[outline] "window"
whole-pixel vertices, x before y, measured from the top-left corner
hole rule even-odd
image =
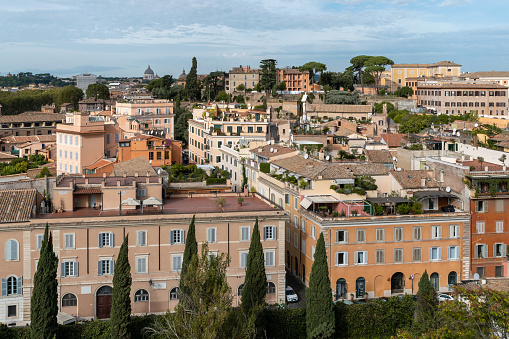
[[[299,248],[298,245],[298,234],[295,233],[294,236],[294,247],[298,249]]]
[[[106,232],[108,233],[99,233],[99,239],[98,243],[100,248],[105,247],[114,247],[114,234],[110,232]]]
[[[505,244],[501,243],[497,243],[493,245],[493,257],[505,257],[506,255],[506,250],[507,246]]]
[[[301,252],[304,253],[305,253],[305,243],[306,245],[305,239],[302,239],[301,242]]]
[[[285,204],[289,205],[290,203],[290,196],[289,194],[285,194]]]
[[[207,242],[211,243],[215,243],[216,241],[216,228],[208,228],[207,231]]]
[[[75,243],[74,238],[75,240],[75,235],[73,234],[65,234],[64,239],[65,239],[65,243],[64,245],[65,249],[71,249],[75,248]]]
[[[144,189],[138,189],[137,191],[137,195],[140,197],[142,197],[146,196],[146,190]]]
[[[368,264],[367,251],[356,251],[355,254],[355,265],[362,264]]]
[[[17,315],[17,305],[8,305],[7,310],[7,317],[16,317]]]
[[[263,240],[276,240],[276,227],[274,226],[264,226],[263,229]]]
[[[375,263],[378,264],[384,264],[385,262],[384,253],[384,249],[379,249],[375,250]]]
[[[6,244],[6,260],[18,260],[18,243],[16,240],[10,239],[12,240],[8,240]]]
[[[15,295],[22,295],[22,277],[17,278],[13,276],[9,276],[11,277],[1,279],[2,285],[2,296]]]
[[[239,255],[240,264],[240,268],[246,268],[247,264],[247,260],[248,252],[241,252]]]
[[[298,216],[295,215],[294,218],[294,226],[297,227],[299,226],[299,223]]]
[[[288,228],[286,228],[286,241],[289,242],[290,242],[290,229]]]
[[[488,245],[480,244],[479,244],[475,246],[474,257],[476,259],[488,258]]]
[[[504,212],[504,200],[500,199],[496,200],[495,199],[496,211],[497,212]]]
[[[439,277],[438,273],[435,272],[430,275],[430,281],[432,285],[435,290],[435,291],[439,291]]]
[[[475,208],[476,212],[487,212],[488,210],[488,206],[487,202],[480,200],[475,202]]]
[[[274,251],[266,251],[264,252],[265,266],[274,266]]]
[[[476,226],[477,232],[478,234],[482,234],[485,233],[485,222],[483,221],[477,221]]]
[[[173,287],[175,288],[171,289],[169,296],[170,294],[170,300],[178,300],[179,288],[177,287]]]
[[[185,233],[184,230],[171,230],[170,233],[170,243],[171,245],[176,244],[184,244],[184,238],[185,240],[184,233]]]
[[[145,231],[137,231],[137,245],[140,246],[146,246],[147,244],[147,238],[146,236],[147,232]]]
[[[480,277],[483,278],[485,277],[485,267],[477,267],[476,269],[476,273],[479,274]]]
[[[147,273],[147,257],[137,257],[136,260],[136,273]]]
[[[316,246],[312,246],[311,250],[312,254],[312,260],[314,260],[314,256],[316,248],[314,247]]]
[[[413,240],[421,240],[422,238],[422,227],[420,226],[414,226],[413,229]]]
[[[398,248],[394,249],[394,263],[403,263],[403,249],[401,248]]]
[[[294,209],[298,210],[299,206],[298,197],[294,197]]]
[[[304,232],[306,232],[306,222],[304,218],[301,218],[301,230]]]
[[[504,231],[504,222],[502,221],[496,221],[496,233],[503,233]]]
[[[182,266],[182,255],[172,255],[171,258],[172,265],[171,270],[174,271],[180,271]]]
[[[248,226],[244,226],[242,227],[241,228],[241,241],[249,241],[250,231],[250,227]]]
[[[266,294],[275,294],[276,292],[276,287],[274,283],[272,282],[267,282]]]
[[[376,241],[379,242],[383,242],[385,240],[384,233],[384,229],[382,228],[378,229],[376,229]]]
[[[365,280],[363,277],[359,277],[356,281],[356,297],[359,298],[365,297]]]
[[[438,261],[442,259],[441,247],[431,247],[429,250],[429,261]]]
[[[495,266],[495,277],[501,277],[505,276],[503,274],[503,266]]]
[[[441,239],[442,235],[441,228],[441,226],[432,226],[431,229],[431,239]]]
[[[68,293],[64,295],[62,299],[62,307],[71,306],[77,306],[77,298],[75,294],[71,293]]]
[[[449,238],[459,238],[460,234],[460,229],[458,225],[450,225],[449,228]]]
[[[360,242],[364,242],[366,241],[365,236],[365,229],[357,229],[356,233],[357,235],[357,240],[358,244]]]
[[[399,227],[395,227],[397,228],[394,228],[394,241],[403,241],[403,228]]]
[[[102,275],[107,274],[113,275],[114,271],[114,260],[99,260],[98,263],[98,275]]]
[[[67,261],[61,263],[61,277],[65,277],[72,276],[77,277],[78,275],[78,262],[74,261]]]
[[[317,226],[313,225],[311,227],[311,237],[314,239],[316,239],[316,227]]]
[[[40,234],[36,236],[36,246],[37,250],[40,250],[42,246],[42,243],[44,236],[43,234]]]
[[[448,249],[448,260],[458,260],[459,258],[459,246],[449,246]]]
[[[149,294],[145,289],[141,289],[137,291],[136,292],[134,296],[134,301],[137,302],[149,301]]]

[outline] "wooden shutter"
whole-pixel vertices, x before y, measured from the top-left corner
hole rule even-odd
[[[438,259],[441,260],[442,260],[442,248],[440,247],[438,247]]]
[[[12,245],[12,241],[9,240],[6,245],[6,260],[13,260],[11,256],[12,254],[12,248],[11,250]]]
[[[263,229],[263,240],[267,240],[267,227],[269,226],[264,226]]]
[[[113,275],[114,273],[114,260],[110,260],[110,274]]]
[[[61,277],[65,277],[66,276],[65,273],[65,262],[62,262],[61,265]]]
[[[103,241],[102,241],[104,233],[103,235],[103,233],[99,233],[98,238],[98,242],[99,248],[102,248],[103,246]]]
[[[482,246],[480,245],[476,245],[474,248],[474,259],[478,259],[478,249],[477,251],[478,246]]]
[[[277,240],[277,228],[276,226],[272,226],[272,232],[273,240]]]
[[[507,249],[507,245],[505,244],[501,244],[502,250],[501,248],[502,256],[503,257],[505,258],[506,257]]]
[[[22,276],[21,276],[17,278],[17,293],[18,295],[22,295],[23,294],[22,287],[22,280],[23,280]]]
[[[174,233],[175,231],[173,230],[171,231],[170,232],[170,244],[173,245],[174,243]]]
[[[429,261],[432,261],[433,260],[432,255],[432,247],[430,247],[429,250]]]
[[[483,256],[484,258],[488,258],[488,245],[483,245]]]
[[[438,226],[438,238],[441,239],[442,237],[442,227],[440,226]]]
[[[5,278],[1,278],[1,284],[2,292],[2,296],[6,296],[7,294],[7,279]]]
[[[73,267],[74,265],[73,269],[74,273],[74,277],[78,277],[79,276],[78,269],[79,269],[78,262],[73,262]]]
[[[100,259],[98,262],[98,275],[102,275],[103,274],[102,269],[102,262]]]
[[[348,243],[349,239],[348,241],[348,236],[349,232],[347,231],[345,231],[344,234],[345,235],[344,238],[346,243]]]
[[[368,253],[367,251],[363,251],[364,253],[364,262],[362,263],[367,264],[368,264]]]
[[[185,232],[184,230],[180,230],[180,242],[181,244],[185,244]]]
[[[336,252],[335,255],[335,265],[337,266],[339,263],[339,252]]]
[[[114,247],[114,235],[111,231],[109,234],[109,241],[110,247]]]

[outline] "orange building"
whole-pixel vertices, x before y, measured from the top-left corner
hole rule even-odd
[[[309,71],[304,71],[302,72],[298,69],[277,69],[276,74],[277,78],[276,85],[278,85],[282,82],[285,82],[286,86],[286,91],[295,91],[306,92],[310,91],[311,86],[310,85],[310,76]]]
[[[159,138],[154,136],[144,135],[139,135],[128,139],[121,140],[119,144],[118,161],[120,162],[144,156],[150,163],[154,167],[176,164],[182,164],[182,142],[168,139]]]

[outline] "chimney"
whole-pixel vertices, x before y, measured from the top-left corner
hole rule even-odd
[[[503,165],[503,171],[505,172],[507,168],[506,165]]]
[[[136,170],[134,176],[137,177],[139,176],[138,170],[137,172]]]
[[[88,185],[89,183],[89,178],[85,178],[85,184]]]
[[[262,148],[258,148],[258,152],[262,152],[264,150]]]
[[[489,171],[489,167],[487,166],[485,166],[484,169],[487,173]]]
[[[424,187],[426,186],[426,178],[421,178],[421,186]]]
[[[127,177],[127,173],[125,171],[123,174],[124,179],[125,178]]]
[[[103,178],[106,178],[106,172],[103,172],[102,175]]]
[[[120,187],[121,186],[120,181],[121,180],[117,180],[117,186]]]
[[[150,175],[149,171],[146,171],[146,176],[149,177]]]

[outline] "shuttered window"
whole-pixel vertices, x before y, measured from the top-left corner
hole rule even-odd
[[[12,240],[12,239],[6,242],[6,260],[18,260],[18,243],[16,240]]]
[[[61,265],[61,277],[65,277],[72,276],[77,277],[78,275],[78,262],[72,261],[68,261],[66,262],[62,262]]]
[[[110,232],[106,232],[104,233],[99,233],[98,239],[98,243],[100,248],[105,247],[114,247],[114,234]]]
[[[137,245],[140,246],[146,246],[147,244],[147,232],[145,231],[138,231],[137,234]]]

